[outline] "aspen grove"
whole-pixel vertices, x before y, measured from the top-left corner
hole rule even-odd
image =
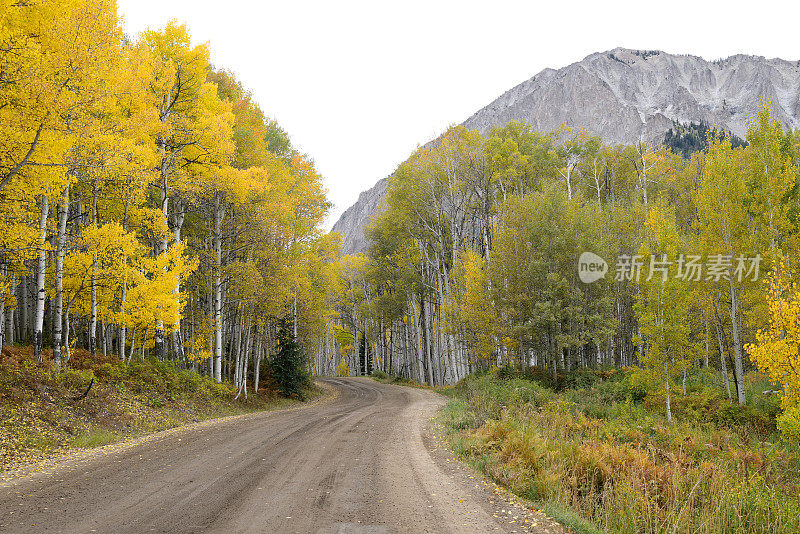
[[[365,253],[339,259],[334,304],[340,315],[329,325],[325,349],[316,363],[318,372],[361,374],[375,370],[430,384],[453,384],[476,371],[509,365],[549,372],[557,382],[562,373],[581,368],[638,367],[649,384],[665,393],[667,420],[671,393],[686,391],[686,373],[702,367],[722,371],[719,386],[734,403],[745,404],[744,375],[749,367],[773,368],[776,384],[794,392],[797,373],[786,371],[797,358],[796,291],[789,275],[797,265],[797,194],[800,153],[799,137],[771,119],[769,103],[765,101],[758,116],[752,118],[745,141],[710,128],[700,139],[701,149],[688,153],[667,145],[614,146],[565,127],[553,132],[539,132],[517,121],[494,129],[484,137],[459,125],[415,152],[392,175],[386,200],[367,232],[372,244]],[[608,273],[594,284],[581,282],[577,258],[589,251],[608,261]],[[779,264],[785,266],[777,277],[769,276]],[[781,342],[781,353],[765,344]],[[651,272],[663,258],[660,274]],[[788,305],[792,316],[780,315]]]
[[[308,351],[315,351],[325,327],[326,272],[338,245],[318,229],[329,207],[320,176],[311,161],[295,149],[280,126],[266,116],[231,72],[211,66],[206,45],[193,45],[187,27],[173,22],[161,29],[146,31],[134,38],[123,34],[114,0],[43,0],[16,2],[0,2],[0,323],[0,345],[31,343],[38,361],[52,354],[55,369],[66,367],[76,346],[128,360],[149,356],[175,362],[221,380],[228,379],[245,395],[250,375],[258,389],[260,362],[275,350],[278,319],[290,318],[294,335]]]

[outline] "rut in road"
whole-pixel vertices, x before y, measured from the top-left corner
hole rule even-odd
[[[376,383],[369,379],[324,379],[320,382],[337,390],[338,395],[329,402],[282,411],[250,415],[166,434],[158,439],[80,461],[68,462],[50,474],[35,475],[4,484],[0,493],[0,532],[126,532],[395,533],[526,532],[534,521],[536,532],[557,532],[559,527],[538,514],[527,515],[531,523],[524,527],[525,510],[503,501],[475,476],[436,447],[429,433],[429,421],[445,399],[430,391]]]

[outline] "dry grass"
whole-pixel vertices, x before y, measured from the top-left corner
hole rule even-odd
[[[748,411],[746,415],[733,413],[733,425],[694,415],[689,397],[709,394],[701,383],[679,406],[677,423],[667,424],[653,398],[615,400],[602,396],[603,384],[556,393],[528,379],[471,378],[449,392],[453,399],[442,417],[454,449],[517,494],[541,503],[549,503],[574,512],[603,530],[618,533],[647,533],[800,532],[800,481],[797,447],[781,441],[773,429],[763,426],[772,412],[769,404]]]

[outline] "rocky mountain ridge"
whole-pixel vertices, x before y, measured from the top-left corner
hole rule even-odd
[[[501,126],[513,120],[527,122],[536,130],[549,131],[564,125],[601,137],[607,144],[628,144],[640,141],[660,143],[674,123],[702,122],[728,131],[740,137],[745,137],[748,122],[764,100],[772,102],[773,117],[789,128],[800,128],[800,62],[738,54],[721,60],[709,61],[697,56],[618,48],[610,51],[591,54],[582,60],[560,69],[546,69],[508,91],[461,123],[485,135],[494,126]],[[383,178],[372,188],[362,193],[356,203],[344,212],[332,229],[343,235],[343,254],[358,253],[367,247],[364,230],[388,189],[388,178]]]

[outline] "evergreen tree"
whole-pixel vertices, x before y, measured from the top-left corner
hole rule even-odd
[[[310,378],[302,348],[294,337],[292,321],[287,316],[279,320],[278,341],[278,349],[270,364],[271,373],[282,394],[287,397],[296,396],[301,399],[305,398],[304,390],[310,383]]]

